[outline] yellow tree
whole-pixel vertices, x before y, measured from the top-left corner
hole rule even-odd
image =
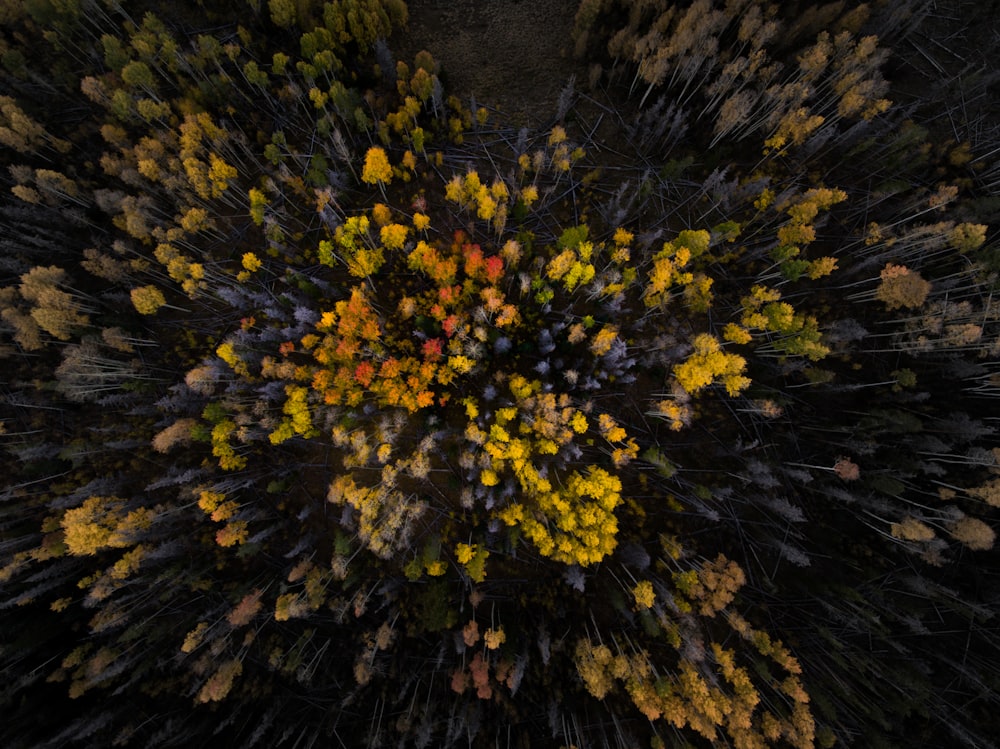
[[[147,315],[152,315],[161,307],[165,304],[165,298],[162,292],[156,287],[151,285],[140,287],[131,290],[130,294],[133,305],[140,314]]]
[[[732,396],[737,395],[751,383],[743,374],[747,363],[741,356],[723,351],[718,340],[710,334],[700,334],[693,340],[694,352],[683,362],[675,366],[673,372],[681,386],[692,395],[717,381],[724,385],[728,394]]]
[[[391,183],[392,173],[392,169],[385,151],[380,147],[375,146],[369,149],[366,154],[365,161],[361,177],[362,181],[368,184],[378,184],[382,186]]]

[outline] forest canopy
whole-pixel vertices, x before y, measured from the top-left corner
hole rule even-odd
[[[363,746],[674,747],[993,746],[997,735],[1000,463],[995,408],[1000,389],[997,127],[989,104],[992,76],[933,36],[961,19],[930,2],[580,1],[564,44],[586,73],[568,82],[541,126],[520,126],[491,105],[491,91],[455,92],[434,48],[403,56],[409,20],[427,5],[396,0],[203,0],[162,5],[133,0],[28,0],[0,4],[0,227],[0,355],[5,374],[0,425],[0,661],[3,746]]]

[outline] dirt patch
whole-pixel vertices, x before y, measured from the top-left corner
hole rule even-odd
[[[560,0],[409,0],[409,29],[399,39],[395,53],[405,60],[412,61],[414,54],[423,48],[430,51],[441,65],[446,92],[459,96],[466,104],[473,96],[479,104],[499,109],[507,125],[543,128],[553,123],[560,93],[574,73],[581,82],[586,81],[586,68],[572,57],[572,29],[576,3]]]

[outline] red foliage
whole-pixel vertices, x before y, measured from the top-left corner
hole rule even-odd
[[[468,674],[460,667],[453,672],[451,682],[451,689],[458,694],[462,694],[468,688],[470,679]]]
[[[453,304],[459,301],[461,295],[462,287],[458,285],[453,286],[447,286],[439,289],[439,297],[442,304],[447,305]]]
[[[462,251],[465,258],[465,271],[466,275],[476,280],[485,269],[485,262],[482,251],[479,245],[473,244],[467,244],[462,247]]]
[[[355,368],[354,378],[359,384],[366,388],[369,386],[375,374],[375,368],[369,361],[363,361]]]
[[[442,328],[447,337],[452,337],[455,333],[460,322],[460,319],[456,314],[450,315],[442,321]]]
[[[485,273],[487,282],[491,284],[495,284],[502,278],[504,271],[504,265],[501,257],[494,255],[485,260],[486,269]]]
[[[439,360],[443,353],[443,344],[442,340],[437,338],[427,340],[422,347],[425,360],[431,362],[435,362]]]

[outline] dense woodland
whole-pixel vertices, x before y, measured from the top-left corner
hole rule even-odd
[[[582,0],[567,46],[590,74],[568,82],[543,128],[518,127],[490,106],[490,91],[456,96],[433,49],[400,59],[410,11],[402,0],[7,0],[0,4],[0,354],[2,358],[0,550],[0,742],[6,747],[737,747],[993,747],[1000,732],[1000,564],[994,542],[1000,504],[1000,301],[994,224],[1000,216],[1000,129],[988,105],[994,78],[932,33],[961,26],[961,3],[764,0]]]

